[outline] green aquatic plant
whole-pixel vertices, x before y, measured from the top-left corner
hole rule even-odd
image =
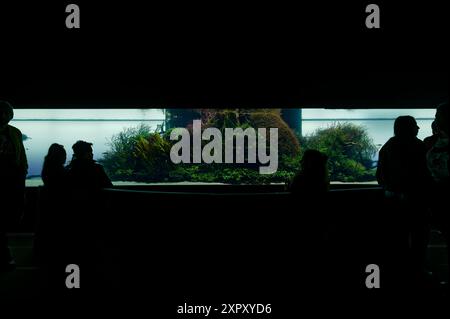
[[[223,133],[226,128],[240,128],[245,129],[250,127],[255,129],[260,128],[278,128],[278,150],[280,158],[284,156],[297,156],[300,152],[300,144],[294,132],[285,122],[281,117],[281,109],[223,109],[219,110],[211,109],[206,109],[201,111],[202,119],[202,128],[214,127],[220,129]]]
[[[139,163],[140,159],[136,155],[135,151],[138,144],[141,139],[147,139],[151,133],[150,128],[146,125],[142,125],[132,128],[128,128],[121,132],[111,137],[109,144],[110,149],[107,152],[103,153],[103,158],[99,160],[112,180],[125,180],[130,181],[134,180],[135,176],[138,171]]]
[[[163,134],[152,132],[148,126],[142,125],[135,128],[129,128],[111,138],[109,151],[104,153],[104,157],[100,160],[110,177],[114,180],[139,181],[148,182],[164,181],[179,182],[183,181],[198,182],[216,182],[236,184],[257,184],[284,181],[294,173],[281,170],[269,176],[258,174],[258,164],[231,165],[227,164],[173,164],[170,159],[170,150],[174,142],[170,140],[170,129]],[[290,145],[286,148],[282,144],[279,149],[282,160],[299,154],[299,144],[294,134],[281,118],[279,109],[260,110],[224,109],[218,111],[205,109],[189,111],[189,118],[196,116],[202,119],[202,130],[211,127],[217,127],[223,132],[227,127],[234,128],[242,128],[275,127],[279,129],[279,140]],[[172,123],[180,123],[183,112],[176,110],[170,110]]]
[[[146,177],[152,180],[159,181],[167,178],[169,171],[173,165],[170,159],[170,155],[171,143],[163,138],[159,133],[152,133],[145,137],[140,136],[135,146],[133,155],[137,160],[136,173],[141,175],[141,179],[146,179]]]
[[[319,129],[316,132],[309,136],[302,138],[304,149],[316,149],[326,154],[329,158],[330,179],[334,181],[351,182],[359,182],[373,180],[374,176],[374,169],[372,168],[373,158],[378,149],[364,127],[349,123],[333,123],[329,128]]]
[[[114,180],[149,182],[193,182],[243,184],[255,184],[286,183],[290,181],[300,168],[300,162],[302,154],[305,149],[316,149],[323,152],[329,156],[330,179],[334,181],[350,182],[374,180],[374,169],[372,169],[372,159],[377,150],[364,127],[348,123],[340,124],[334,124],[327,128],[318,130],[309,136],[298,138],[280,117],[280,110],[252,110],[227,109],[223,110],[204,110],[199,114],[202,121],[202,128],[216,127],[223,131],[226,127],[240,127],[244,129],[248,127],[277,127],[279,131],[279,164],[277,172],[269,175],[259,174],[258,164],[214,164],[173,164],[170,158],[170,150],[175,141],[170,140],[170,130],[163,133],[154,132],[146,125],[128,129],[112,137],[109,150],[100,161],[104,166],[110,177]]]

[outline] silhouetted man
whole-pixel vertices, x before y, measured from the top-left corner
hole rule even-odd
[[[112,187],[112,184],[109,178],[106,174],[102,166],[93,160],[93,153],[92,144],[84,141],[77,141],[72,147],[74,153],[71,163],[67,166],[67,170],[70,187],[73,188],[83,190],[97,190],[108,187]]]
[[[0,270],[8,270],[14,268],[14,262],[10,253],[7,243],[6,233],[11,226],[14,220],[18,220],[19,212],[23,208],[25,185],[25,181],[28,165],[22,139],[22,133],[16,128],[8,124],[12,119],[14,115],[12,106],[8,102],[0,101],[0,193],[1,199],[0,203],[1,207],[0,212]]]
[[[430,181],[430,177],[426,164],[426,148],[424,143],[417,138],[419,128],[414,118],[410,116],[400,116],[394,121],[394,137],[390,138],[380,150],[377,170],[376,174],[378,182],[384,189],[387,202],[390,209],[391,220],[395,226],[396,236],[399,236],[399,244],[407,250],[412,258],[414,268],[420,275],[424,275],[429,229],[429,220],[425,204]]]
[[[73,159],[67,167],[67,186],[69,194],[69,209],[64,227],[66,231],[66,257],[67,263],[74,263],[80,266],[80,270],[84,273],[84,278],[88,278],[88,284],[96,281],[95,269],[101,254],[99,248],[103,239],[101,234],[104,229],[104,218],[108,218],[102,194],[102,189],[113,186],[102,166],[94,161],[93,156],[92,144],[84,141],[78,141],[72,146],[73,152]]]
[[[73,158],[67,168],[67,184],[70,195],[72,215],[70,221],[68,221],[69,225],[78,225],[79,229],[75,229],[76,232],[96,229],[96,223],[100,222],[99,216],[102,212],[101,201],[102,196],[101,191],[103,188],[112,187],[112,183],[106,174],[102,166],[93,160],[93,155],[92,144],[84,141],[78,141],[72,147],[74,153]]]

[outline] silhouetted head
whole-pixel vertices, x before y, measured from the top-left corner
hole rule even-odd
[[[400,116],[398,117],[397,117],[394,123],[394,134],[396,137],[405,138],[413,138],[417,136],[419,129],[419,128],[416,121],[414,117],[410,116]]]
[[[72,147],[74,153],[74,157],[75,159],[79,159],[92,160],[93,158],[93,154],[92,143],[85,142],[80,140],[75,143]]]
[[[13,119],[14,115],[13,106],[12,108],[11,104],[5,101],[0,101],[0,128],[2,128],[5,126]]]
[[[296,174],[291,183],[290,188],[293,193],[304,193],[312,195],[318,195],[328,191],[329,187],[329,180],[327,164],[328,157],[319,151],[310,149],[305,151],[301,160],[301,170]]]
[[[55,143],[50,146],[48,153],[45,159],[46,161],[50,161],[55,164],[60,165],[64,165],[66,161],[66,152],[63,145],[62,145]]]
[[[325,154],[320,152],[320,151],[309,149],[310,150],[306,150],[302,158],[301,163],[302,172],[305,173],[326,173],[327,169],[327,162],[328,158]]]
[[[434,120],[431,125],[432,130],[432,134],[435,135],[439,133],[439,131],[436,120]]]
[[[449,134],[449,125],[448,121],[449,113],[449,104],[450,103],[446,102],[438,106],[436,114],[436,118],[435,121],[437,122],[437,126],[440,132],[445,134],[447,138]]]

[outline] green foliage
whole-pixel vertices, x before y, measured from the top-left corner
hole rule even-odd
[[[160,180],[166,178],[169,170],[171,169],[172,164],[170,160],[170,152],[171,144],[160,135],[156,133],[152,133],[146,138],[140,137],[135,147],[135,151],[133,155],[138,159],[136,169],[145,181],[146,176],[151,176],[155,180]]]
[[[190,123],[192,123],[192,120],[200,118],[199,111],[194,109],[176,109],[171,108],[171,109],[165,109],[166,115],[167,126],[170,130],[170,128],[185,127]]]
[[[351,182],[372,180],[375,172],[372,168],[372,159],[378,149],[368,134],[364,127],[355,125],[351,123],[336,123],[325,129],[320,129],[310,136],[303,138],[303,144],[305,149],[316,149],[328,155],[329,161],[330,179],[336,181]]]
[[[245,164],[241,165],[221,164],[173,164],[170,159],[170,150],[173,144],[169,139],[170,131],[160,134],[155,132],[151,132],[149,127],[145,125],[128,129],[112,137],[109,151],[105,153],[101,161],[110,177],[115,180],[151,182],[193,182],[243,184],[287,183],[293,178],[300,166],[302,151],[306,149],[316,149],[328,155],[329,161],[330,179],[334,181],[352,182],[374,180],[374,170],[371,166],[373,157],[377,149],[363,127],[347,123],[341,124],[334,124],[327,128],[318,130],[313,134],[309,136],[298,138],[280,117],[279,111],[264,111],[245,112],[233,109],[202,111],[203,128],[214,126],[220,129],[227,127],[240,127],[244,129],[248,127],[279,127],[279,165],[276,173],[269,175],[259,174],[259,165]]]
[[[250,125],[255,128],[261,127],[264,128],[278,128],[278,140],[279,156],[282,157],[286,156],[289,157],[294,157],[300,155],[300,145],[298,140],[295,134],[291,128],[287,125],[281,117],[279,111],[278,113],[270,112],[266,113],[260,112],[256,112],[251,114],[250,119]]]
[[[224,133],[225,128],[241,128],[245,130],[247,128],[278,128],[279,154],[280,157],[287,156],[291,157],[299,155],[300,151],[300,145],[298,139],[295,134],[284,121],[281,117],[280,109],[233,109],[211,110],[207,109],[202,111],[202,125],[204,128],[213,127],[220,129]],[[268,134],[267,138],[269,139],[270,135]]]
[[[139,181],[146,181],[150,180],[155,181],[166,177],[171,163],[169,157],[171,144],[158,133],[152,133],[147,125],[141,125],[135,128],[129,128],[118,134],[113,136],[110,142],[110,151],[103,153],[104,157],[99,161],[105,168],[110,177],[114,180]]]

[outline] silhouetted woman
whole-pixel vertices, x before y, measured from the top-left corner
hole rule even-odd
[[[55,143],[49,147],[48,153],[45,157],[41,176],[45,185],[40,191],[40,211],[37,230],[34,242],[34,249],[35,255],[42,266],[51,266],[57,261],[56,259],[60,254],[63,247],[58,246],[62,243],[64,232],[64,228],[67,222],[64,218],[66,213],[65,209],[66,203],[66,173],[64,165],[66,161],[66,151],[62,145]]]
[[[329,180],[327,163],[328,157],[324,154],[316,150],[306,150],[301,161],[301,168],[291,183],[290,190],[293,193],[298,193],[306,195],[313,195],[320,196],[326,193],[329,188]]]
[[[326,231],[325,224],[330,222],[329,217],[329,213],[327,205],[328,201],[327,197],[329,188],[328,157],[324,154],[316,150],[306,150],[301,160],[301,166],[300,170],[293,179],[289,188],[292,195],[293,207],[299,207],[304,224],[315,224],[316,230],[322,232],[321,236],[325,241],[329,234],[329,230]],[[315,236],[320,235],[316,232]]]
[[[290,199],[291,203],[283,203],[287,207],[291,207],[286,212],[290,212],[292,207],[296,207],[292,214],[286,214],[287,219],[284,230],[288,235],[286,242],[286,247],[291,247],[292,252],[298,248],[299,243],[303,248],[301,254],[311,260],[307,267],[312,267],[311,271],[318,271],[322,265],[330,265],[332,258],[330,254],[333,250],[330,240],[334,235],[334,224],[330,215],[328,204],[329,176],[327,163],[328,161],[328,156],[316,150],[305,150],[301,162],[301,166],[299,171],[293,179],[289,187],[291,194]],[[302,267],[305,267],[305,263],[302,263]],[[292,260],[293,265],[297,264]]]
[[[67,155],[63,145],[55,143],[51,145],[45,158],[41,175],[44,183],[45,187],[52,190],[56,190],[63,186],[64,186],[65,177],[66,173],[64,165],[65,165]]]

